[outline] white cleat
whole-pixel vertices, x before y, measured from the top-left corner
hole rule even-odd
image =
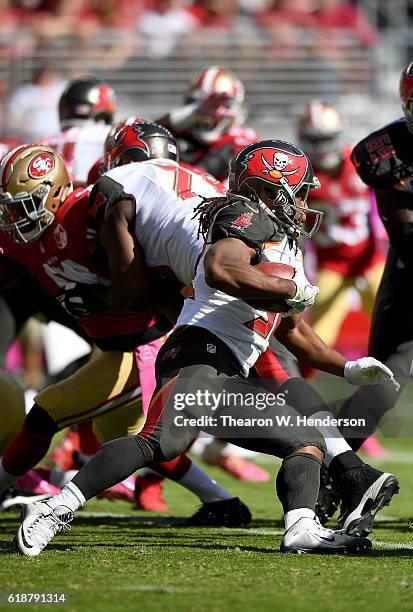
[[[19,551],[24,555],[29,556],[37,556],[47,545],[57,533],[71,529],[70,523],[73,518],[73,513],[67,506],[59,506],[53,510],[47,502],[37,502],[22,508],[21,523],[16,535],[16,540]]]
[[[301,518],[285,532],[280,548],[280,552],[331,554],[360,553],[369,551],[372,546],[371,541],[366,538],[350,536],[344,533],[324,528],[316,518]]]

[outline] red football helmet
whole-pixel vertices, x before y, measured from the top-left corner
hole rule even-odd
[[[310,160],[300,148],[290,143],[279,140],[264,140],[247,146],[238,153],[230,162],[229,187],[230,193],[243,195],[265,207],[269,213],[288,235],[296,238],[299,234],[310,238],[317,231],[322,221],[323,212],[306,207],[309,188],[320,188],[320,183],[314,175]],[[313,220],[311,226],[308,230],[305,225],[311,216]]]
[[[152,122],[146,121],[141,121],[125,125],[112,136],[108,135],[104,147],[104,164],[107,171],[111,168],[137,161],[144,161],[157,158],[170,159],[174,161],[178,161],[178,150],[176,142],[173,136],[167,129]]]
[[[413,133],[413,62],[410,62],[404,69],[401,75],[400,82],[400,95],[402,106],[403,111],[405,116],[407,126],[409,131]]]
[[[321,170],[326,171],[330,170],[338,166],[342,160],[342,155],[340,141],[340,137],[343,130],[343,122],[339,113],[329,104],[321,100],[313,100],[307,104],[303,113],[298,122],[298,133],[300,144],[310,159],[314,167]]]
[[[203,107],[202,120],[188,130],[201,143],[207,144],[216,140],[232,126],[245,120],[246,112],[244,103],[245,95],[244,86],[237,76],[231,71],[218,66],[211,66],[204,69],[193,77],[189,84],[185,98],[186,104],[195,104],[199,107]],[[218,106],[211,104],[214,97],[220,101]],[[210,111],[206,110],[207,105],[211,106]]]

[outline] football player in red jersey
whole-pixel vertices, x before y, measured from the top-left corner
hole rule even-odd
[[[340,139],[343,129],[343,122],[335,108],[321,100],[314,100],[308,104],[299,120],[298,133],[301,145],[311,160],[321,184],[321,188],[310,195],[309,201],[325,213],[322,226],[312,242],[316,251],[318,271],[317,283],[320,288],[320,296],[311,312],[310,322],[313,328],[327,344],[334,345],[340,328],[348,311],[347,302],[348,287],[355,287],[358,279],[364,281],[359,290],[364,310],[370,319],[375,297],[383,269],[383,257],[373,232],[371,221],[371,202],[368,188],[360,179],[350,159],[351,148],[341,145]]]
[[[220,180],[226,180],[228,176],[228,167],[230,159],[244,147],[259,140],[254,130],[243,125],[246,115],[244,85],[233,72],[218,66],[209,66],[200,71],[189,83],[184,100],[184,106],[173,110],[156,121],[170,130],[177,139],[181,161],[202,168]]]
[[[140,246],[136,245],[134,261],[122,262],[124,273],[111,283],[111,265],[120,263],[117,235],[107,236],[103,245],[98,239],[93,221],[95,211],[101,213],[105,205],[110,206],[110,199],[121,194],[121,186],[115,183],[107,201],[97,193],[92,205],[88,200],[92,189],[79,189],[70,194],[71,184],[62,159],[52,148],[26,145],[14,150],[5,158],[0,168],[3,190],[0,216],[3,229],[2,240],[9,257],[18,261],[38,279],[46,291],[60,302],[101,350],[94,358],[71,377],[42,391],[35,399],[35,403],[20,432],[4,453],[0,469],[0,482],[3,489],[43,457],[55,432],[72,423],[93,419],[95,432],[101,441],[139,430],[141,422],[138,408],[139,388],[145,381],[139,380],[133,351],[145,343],[144,362],[159,347],[153,343],[171,326],[165,318],[154,313],[151,303],[150,280],[143,262]],[[161,473],[170,476],[192,491],[199,493],[204,502],[197,519],[206,523],[235,521],[242,525],[250,519],[249,511],[238,499],[234,498],[193,465],[187,457],[182,456],[177,462],[160,466]],[[163,161],[176,158],[176,146],[170,134],[160,127],[155,139],[158,146],[164,141]],[[126,301],[118,284],[126,279],[129,289]],[[209,184],[207,193],[219,193]]]
[[[43,139],[41,143],[54,148],[63,158],[74,186],[82,186],[86,184],[89,170],[101,155],[104,141],[110,129],[116,109],[116,102],[114,90],[107,84],[94,77],[84,77],[70,81],[61,96],[59,102],[59,117],[62,130],[59,134]]]

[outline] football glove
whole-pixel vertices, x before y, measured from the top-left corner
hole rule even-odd
[[[285,312],[286,316],[293,314],[298,313],[313,305],[315,301],[316,297],[319,292],[319,288],[316,286],[311,284],[306,277],[303,271],[297,271],[293,279],[293,280],[297,288],[295,296],[292,298],[284,300],[291,308]]]
[[[72,282],[65,285],[62,291],[56,298],[60,304],[66,311],[69,314],[76,317],[80,317],[89,315],[97,310],[101,310],[103,305],[102,300],[105,289],[101,286],[96,284],[89,284]]]
[[[344,377],[352,384],[360,386],[367,385],[382,384],[394,391],[399,391],[400,385],[395,379],[392,371],[384,364],[372,357],[364,357],[353,361],[347,361],[344,368]]]

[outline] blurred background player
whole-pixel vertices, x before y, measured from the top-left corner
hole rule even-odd
[[[157,119],[158,123],[168,128],[176,137],[182,161],[202,168],[220,180],[227,180],[229,160],[245,146],[258,140],[257,132],[243,125],[247,115],[245,103],[245,88],[239,78],[231,71],[219,66],[208,66],[193,77],[188,86],[184,99],[184,105]]]
[[[317,261],[317,274],[315,282],[320,288],[320,295],[310,314],[310,323],[318,335],[330,346],[335,345],[342,326],[349,312],[349,289],[357,289],[365,316],[370,320],[377,291],[383,271],[384,257],[374,230],[371,191],[359,178],[350,158],[351,148],[341,142],[345,124],[338,111],[331,105],[321,100],[314,100],[308,103],[298,122],[298,135],[301,145],[310,158],[321,185],[321,189],[309,194],[309,200],[315,207],[325,212],[322,225],[312,242]],[[363,445],[363,451],[372,456],[383,456],[387,453],[380,445],[376,437],[371,437]]]
[[[106,83],[94,77],[87,76],[70,81],[60,97],[58,107],[61,130],[59,134],[45,138],[41,142],[55,149],[63,157],[71,179],[75,187],[86,184],[89,171],[98,158],[102,155],[103,145],[113,120],[116,109],[116,102],[114,90]]]

